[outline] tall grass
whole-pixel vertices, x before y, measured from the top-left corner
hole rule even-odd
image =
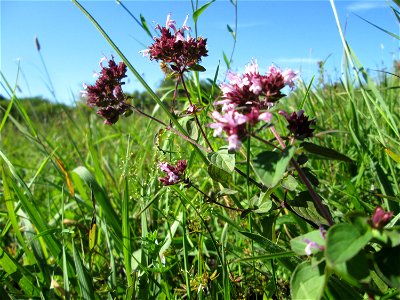
[[[318,211],[295,203],[312,203],[305,188],[290,169],[274,188],[268,189],[249,180],[259,181],[250,159],[269,146],[254,139],[246,150],[236,154],[235,160],[237,169],[227,181],[218,180],[211,166],[215,152],[208,154],[195,143],[187,143],[188,138],[206,145],[192,120],[178,119],[168,108],[172,93],[161,96],[141,81],[154,101],[154,109],[146,113],[158,118],[171,120],[180,136],[138,113],[111,126],[104,126],[100,119],[81,102],[71,110],[49,115],[49,123],[35,116],[36,107],[28,107],[16,95],[11,85],[7,84],[11,99],[3,110],[0,129],[2,197],[0,220],[0,298],[5,299],[35,298],[50,299],[277,299],[299,298],[302,283],[290,279],[302,272],[322,288],[320,299],[359,299],[374,294],[386,299],[397,296],[399,291],[372,269],[366,284],[337,271],[334,266],[327,271],[331,277],[316,272],[308,261],[321,265],[318,255],[311,259],[298,253],[291,240],[313,232],[314,226],[328,224]],[[345,61],[354,74],[347,73],[339,82],[325,82],[318,86],[302,82],[285,102],[289,112],[301,107],[318,121],[314,144],[322,147],[308,153],[309,160],[304,171],[337,223],[347,224],[352,217],[347,214],[354,211],[370,216],[377,204],[395,213],[394,219],[387,227],[394,228],[399,217],[399,163],[398,156],[400,116],[397,107],[399,78],[387,73],[378,81],[367,74],[344,39]],[[187,158],[187,175],[198,189],[175,185],[167,188],[160,185],[158,162]],[[187,78],[188,89],[192,96],[204,96],[204,111],[200,120],[209,120],[207,114],[218,91],[215,78],[209,90],[203,89],[196,74]],[[101,27],[80,4],[74,1],[95,25],[139,80],[141,76]],[[212,139],[210,129],[205,130],[214,150],[224,145],[224,140]],[[275,128],[286,133],[286,124],[276,117]],[[194,2],[194,15],[204,12],[207,7],[200,7]],[[222,205],[211,202],[200,191],[218,199]],[[260,135],[264,140],[272,140],[274,136],[269,131]],[[397,239],[398,230],[393,230],[387,239]],[[296,155],[305,150],[298,146]],[[378,243],[371,243],[371,247],[379,248]],[[280,202],[292,203],[281,207]],[[293,189],[290,180],[297,182]],[[334,152],[320,151],[333,148]]]

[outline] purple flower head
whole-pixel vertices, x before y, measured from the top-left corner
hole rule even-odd
[[[186,167],[186,160],[179,160],[176,166],[171,165],[166,162],[160,163],[159,166],[160,170],[166,173],[167,174],[163,177],[158,180],[163,183],[164,186],[176,184],[182,180]]]
[[[83,85],[84,89],[81,94],[87,98],[87,105],[91,107],[96,107],[100,108],[97,114],[105,118],[104,123],[110,125],[115,124],[118,120],[120,115],[127,113],[130,109],[130,105],[126,103],[126,97],[122,89],[123,84],[122,79],[126,77],[127,66],[122,62],[117,65],[115,62],[113,56],[108,62],[108,67],[104,67],[103,62],[108,59],[104,56],[100,61],[101,71],[97,75],[98,77],[94,85]]]
[[[393,215],[393,212],[385,212],[383,208],[379,206],[377,206],[374,211],[372,216],[370,220],[370,222],[373,228],[380,229],[382,228],[389,222]]]
[[[193,38],[188,34],[185,39],[185,31],[190,31],[190,27],[187,25],[188,15],[186,18],[182,28],[177,29],[175,26],[175,21],[171,20],[171,14],[168,14],[165,28],[158,25],[156,29],[160,31],[161,35],[160,37],[154,37],[154,43],[146,50],[142,51],[145,56],[149,56],[150,60],[162,61],[169,64],[174,71],[183,72],[187,70],[186,68],[193,66],[200,62],[203,56],[207,56],[206,39],[199,37],[197,39]]]
[[[297,112],[293,112],[290,116],[287,112],[283,111],[281,111],[278,113],[282,115],[285,117],[289,124],[287,127],[292,134],[293,134],[295,138],[300,140],[304,140],[305,138],[312,137],[314,129],[309,126],[316,125],[316,121],[315,119],[309,120],[307,116],[304,115],[304,112],[305,111],[301,110]]]
[[[257,62],[254,59],[245,69],[245,73],[241,74],[237,74],[230,71],[227,73],[227,77],[230,83],[222,83],[220,86],[225,102],[220,101],[219,104],[227,105],[259,107],[260,108],[267,108],[272,103],[277,101],[285,96],[281,91],[285,86],[294,87],[294,80],[297,75],[293,70],[286,70],[282,72],[281,70],[273,65],[269,67],[269,71],[264,75],[260,74]],[[226,110],[224,106],[222,110]]]

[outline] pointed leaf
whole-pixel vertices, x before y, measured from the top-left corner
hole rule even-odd
[[[223,50],[223,57],[227,67],[227,69],[230,69],[230,61],[228,57],[227,56]]]
[[[196,71],[203,72],[207,70],[202,66],[198,64],[197,64],[190,66],[188,69],[192,71]]]
[[[308,191],[303,191],[298,194],[294,199],[288,202],[293,210],[299,215],[304,218],[313,222],[318,225],[329,225],[328,221],[324,218],[322,214],[315,205],[314,201],[313,201],[311,196]]]
[[[141,25],[142,27],[151,38],[152,38],[152,35],[149,29],[146,21],[143,15],[141,14],[140,13]]]
[[[264,151],[258,155],[254,160],[254,167],[256,172],[262,181],[267,187],[271,188],[275,186],[283,177],[286,171],[286,167],[287,167],[290,161],[293,156],[295,149],[294,147],[288,147],[282,152]]]
[[[84,268],[81,258],[76,248],[74,243],[72,243],[73,249],[73,257],[78,278],[79,284],[81,291],[81,295],[83,299],[94,299],[94,292],[93,288],[92,283],[87,272]]]
[[[322,156],[328,159],[338,160],[347,162],[352,163],[354,161],[345,155],[340,153],[335,150],[325,147],[321,146],[311,143],[307,142],[303,142],[301,145],[302,148],[308,152],[314,154]]]
[[[225,171],[229,173],[233,173],[235,166],[235,154],[229,152],[228,147],[224,146],[225,147],[222,147],[217,151],[208,155],[208,158],[212,164]]]
[[[193,19],[196,24],[198,18],[215,0],[212,0],[205,4],[194,12],[192,16]]]
[[[249,232],[243,231],[239,231],[241,234],[249,238],[258,244],[263,247],[263,248],[266,252],[271,254],[276,253],[288,252],[288,250],[274,243],[270,240],[260,235]],[[301,261],[302,260],[297,257],[293,256],[293,257],[286,258],[288,257],[282,258],[278,260],[289,270],[293,271],[296,267]]]

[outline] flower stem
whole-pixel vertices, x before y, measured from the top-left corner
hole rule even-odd
[[[194,114],[195,120],[196,123],[201,132],[202,135],[206,143],[211,150],[212,151],[214,151],[201,125],[195,112]],[[192,105],[192,103],[189,92],[188,91],[185,82],[183,72],[181,72],[179,76],[179,77],[181,81],[187,97],[189,101],[190,105]]]
[[[307,177],[303,171],[294,159],[291,159],[291,163],[292,165],[296,170],[300,178],[306,186],[314,202],[314,203],[318,209],[322,214],[327,221],[330,226],[334,225],[334,222],[330,213],[326,207],[323,204],[321,199],[315,191]],[[277,132],[273,125],[270,128],[275,137],[283,149],[287,148],[286,147],[285,143]]]
[[[207,202],[215,204],[228,209],[241,212],[246,211],[243,209],[237,208],[228,206],[219,202],[216,201],[216,200],[209,196],[201,190],[196,186],[191,183],[190,180],[188,180],[189,186],[194,188],[195,189],[200,193],[206,198],[207,198]]]
[[[189,137],[188,137],[179,131],[175,129],[170,125],[168,125],[162,121],[146,113],[131,105],[130,108],[136,112],[162,125],[168,130],[172,132],[180,137],[186,141],[187,141],[193,145],[207,152],[211,151],[210,150],[199,144],[194,140]]]

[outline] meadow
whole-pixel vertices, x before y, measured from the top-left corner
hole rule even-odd
[[[324,80],[324,63],[311,82],[302,82],[293,71],[271,67],[266,74],[260,74],[256,62],[250,62],[243,73],[228,73],[226,82],[221,84],[214,78],[200,82],[201,61],[207,59],[203,38],[187,38],[184,27],[167,20],[166,26],[158,28],[160,35],[146,53],[150,63],[159,63],[167,79],[156,91],[152,90],[102,27],[78,2],[73,1],[113,47],[116,55],[102,60],[96,83],[86,87],[86,91],[73,108],[41,99],[19,99],[11,82],[1,74],[11,98],[0,100],[1,185],[0,222],[0,299],[400,299],[400,187],[399,183],[400,159],[399,107],[400,63],[395,60],[389,70],[373,77],[365,70],[342,35],[346,73],[337,83]],[[128,68],[143,85],[146,92],[131,95],[123,93],[125,73]],[[194,7],[192,17],[195,23],[202,13],[206,13],[209,4]],[[400,21],[399,6],[393,3],[392,11]],[[229,68],[230,58],[225,56],[225,63]],[[143,30],[149,29],[142,18]]]

